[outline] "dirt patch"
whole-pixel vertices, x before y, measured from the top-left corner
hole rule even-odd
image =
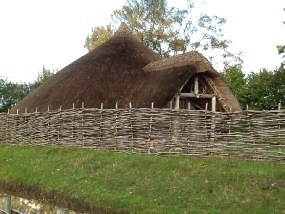
[[[283,179],[278,179],[280,180],[275,180],[267,182],[263,184],[263,189],[267,189],[275,186],[285,186],[285,180]]]
[[[93,205],[86,201],[79,201],[71,198],[67,196],[61,195],[55,192],[48,192],[43,189],[39,186],[34,186],[32,187],[21,184],[12,184],[4,182],[0,183],[0,190],[1,190],[7,194],[23,198],[29,199],[33,199],[46,204],[50,204],[51,206],[64,207],[65,207],[78,213],[88,213],[109,214],[118,213],[123,214],[129,212],[112,212],[108,211],[103,208],[97,207]]]

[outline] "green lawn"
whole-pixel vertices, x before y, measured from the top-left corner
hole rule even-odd
[[[0,182],[30,186],[39,186],[48,192],[54,192],[80,202],[87,202],[97,207],[116,212],[123,211],[133,213],[264,213],[285,213],[285,186],[277,186],[264,190],[262,187],[265,182],[277,179],[285,179],[285,163],[272,162],[258,162],[225,158],[211,158],[207,159],[176,157],[163,157],[123,154],[108,152],[77,149],[17,147],[0,146]]]

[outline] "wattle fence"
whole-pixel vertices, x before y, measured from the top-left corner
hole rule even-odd
[[[206,157],[218,156],[223,157],[229,156],[259,160],[266,159],[285,160],[285,111],[254,111],[250,110],[232,113],[223,113],[207,111],[182,110],[149,108],[145,109],[130,108],[126,109],[100,109],[86,108],[74,109],[18,114],[0,114],[0,145],[31,146],[51,146],[74,147],[89,149],[96,149],[111,150],[119,152],[151,154],[158,155],[176,155]]]

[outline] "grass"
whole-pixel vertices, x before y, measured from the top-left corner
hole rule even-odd
[[[109,211],[124,211],[132,213],[285,213],[285,186],[276,186],[263,191],[262,184],[268,181],[278,179],[285,179],[285,165],[277,162],[257,162],[225,158],[211,158],[207,159],[176,157],[163,157],[121,154],[110,152],[83,150],[77,149],[18,147],[0,146],[0,182],[8,182],[14,184],[23,184],[29,186],[40,186],[47,191],[54,191],[60,194],[64,194],[83,203],[87,201],[95,206],[99,206]]]

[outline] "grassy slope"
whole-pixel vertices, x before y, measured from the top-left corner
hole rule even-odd
[[[175,157],[162,157],[119,154],[108,152],[73,149],[47,148],[13,147],[0,146],[0,181],[9,181],[10,183],[30,185],[30,186],[39,185],[48,191],[55,191],[61,194],[63,193],[82,201],[88,201],[94,205],[98,205],[111,211],[128,211],[134,213],[281,213],[285,212],[285,187],[275,187],[265,190],[261,189],[264,182],[275,179],[285,179],[285,165],[274,162],[256,162],[231,159],[220,159],[216,158],[206,159]]]

